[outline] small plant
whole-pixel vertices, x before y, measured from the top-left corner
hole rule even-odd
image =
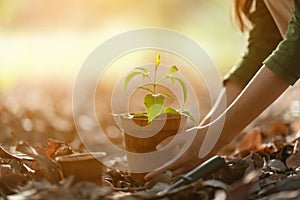
[[[134,69],[135,71],[129,74],[126,78],[124,82],[124,89],[126,90],[129,83],[134,77],[138,76],[142,76],[143,79],[148,79],[150,82],[150,86],[147,87],[143,86],[136,87],[139,89],[149,92],[149,94],[146,94],[144,98],[144,103],[146,110],[146,114],[142,113],[136,114],[134,116],[147,116],[149,124],[153,119],[161,114],[166,113],[176,113],[184,115],[191,119],[195,124],[195,121],[188,111],[184,110],[183,109],[186,103],[187,97],[187,88],[184,82],[180,77],[174,76],[179,70],[176,66],[170,67],[166,75],[161,79],[157,80],[157,73],[159,69],[160,65],[160,56],[157,52],[154,67],[155,67],[153,80],[150,76],[149,70],[146,68],[138,67]],[[161,84],[162,80],[163,81],[167,79],[170,79],[174,85],[178,83],[180,84],[183,94],[183,101],[180,109],[176,109],[165,105],[165,99],[168,98],[174,101],[174,99],[170,94],[157,92],[157,86]],[[126,114],[129,116],[131,115]]]

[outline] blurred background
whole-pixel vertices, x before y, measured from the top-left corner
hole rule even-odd
[[[234,28],[230,21],[229,12],[229,0],[222,1],[216,0],[162,0],[158,1],[138,0],[125,1],[115,0],[102,0],[92,1],[70,0],[59,1],[55,0],[47,0],[43,1],[33,0],[20,1],[16,0],[0,0],[0,135],[0,144],[13,144],[20,139],[24,139],[36,144],[42,143],[50,136],[71,143],[79,148],[80,142],[76,139],[76,131],[72,116],[72,91],[74,82],[81,65],[92,51],[103,42],[113,36],[123,32],[138,28],[149,27],[159,27],[172,29],[180,32],[191,38],[200,44],[216,64],[223,76],[232,67],[240,55],[245,44],[245,37]],[[82,116],[83,129],[88,129],[94,126],[87,116]],[[118,130],[113,127],[108,127],[112,138],[119,138]]]
[[[78,0],[52,1],[46,1],[28,0],[24,1],[12,0],[0,0],[0,57],[1,74],[0,78],[2,86],[9,86],[25,79],[37,79],[52,76],[66,80],[73,81],[80,67],[91,51],[104,41],[115,35],[128,30],[145,27],[156,27],[169,28],[181,32],[202,45],[215,62],[223,74],[233,65],[239,55],[243,45],[244,37],[233,28],[229,19],[229,0],[223,1],[211,0],[207,1],[199,0],[189,0],[185,1],[175,0],[164,0],[157,2],[142,0],[133,0],[129,2],[114,0],[101,0],[85,2]]]

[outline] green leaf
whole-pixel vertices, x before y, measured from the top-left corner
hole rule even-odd
[[[124,82],[124,88],[126,91],[128,84],[131,80],[132,79],[136,76],[144,73],[141,72],[133,72],[129,74],[126,78]]]
[[[147,109],[148,108],[149,108],[155,104],[159,104],[162,105],[164,104],[164,100],[165,100],[164,96],[160,95],[161,94],[155,95],[149,94],[145,96],[144,99],[144,103]]]
[[[190,113],[190,112],[185,110],[181,110],[180,112],[179,110],[179,113],[186,116],[192,121],[195,126],[197,123],[195,119]]]
[[[184,82],[181,78],[172,76],[170,76],[171,80],[172,80],[173,84],[176,84],[176,82],[180,82],[179,83],[181,86],[184,98],[184,100],[182,106],[183,108],[185,104],[187,99],[187,88]]]
[[[144,105],[145,105],[148,118],[148,122],[151,122],[154,118],[160,114],[161,114],[161,111],[164,104],[164,100],[165,100],[164,96],[160,95],[155,95],[149,94],[144,97]]]
[[[154,91],[149,88],[145,87],[141,87],[143,86],[137,88],[142,89],[148,91],[153,94],[154,94]]]
[[[167,74],[168,75],[178,72],[179,70],[176,66],[172,66],[169,70]]]
[[[147,74],[149,73],[148,69],[147,68],[139,67],[134,68],[142,71]]]
[[[148,119],[148,123],[150,123],[155,117],[159,116],[162,112],[162,110],[163,106],[159,104],[154,104],[154,105],[150,107],[148,114],[147,112]]]
[[[169,98],[170,100],[174,100],[174,98],[170,95],[166,93],[161,93],[159,94]]]
[[[147,68],[138,67],[134,69],[140,70],[144,73],[141,73],[142,75],[143,80],[144,78],[149,77],[149,72]]]
[[[173,84],[175,85],[177,80],[176,77],[172,76],[168,76],[171,78]]]
[[[177,110],[171,107],[168,107],[168,106],[164,108],[164,112],[167,113],[179,113]]]
[[[160,64],[160,56],[157,52],[156,54],[156,58],[155,63],[156,70],[157,68]]]

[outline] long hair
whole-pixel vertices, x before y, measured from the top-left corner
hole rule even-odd
[[[239,29],[243,32],[248,28],[248,23],[247,25],[248,19],[248,18],[253,1],[254,0],[232,0],[231,3],[231,16],[232,18],[235,22]]]

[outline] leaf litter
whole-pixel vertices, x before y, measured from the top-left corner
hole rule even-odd
[[[62,111],[55,104],[56,99],[52,96],[58,91],[47,92],[38,90],[34,98],[40,98],[39,101],[44,101],[48,106],[44,108],[37,108],[35,104],[28,108],[28,101],[22,103],[20,91],[16,90],[12,97],[1,96],[0,101],[1,138],[0,159],[1,163],[0,178],[0,199],[133,199],[247,199],[271,200],[288,199],[300,199],[300,116],[291,116],[289,109],[279,115],[273,116],[266,122],[245,131],[234,141],[220,152],[227,162],[217,170],[194,182],[185,184],[176,188],[164,195],[158,195],[177,181],[180,177],[173,177],[170,171],[156,177],[144,186],[139,186],[137,182],[125,171],[113,169],[115,165],[124,165],[125,159],[118,157],[112,158],[105,163],[111,163],[103,169],[102,177],[96,182],[82,180],[76,181],[76,175],[64,177],[61,167],[54,158],[65,155],[72,155],[86,151],[75,136],[70,137],[75,131],[70,111]],[[45,143],[40,143],[25,135],[45,133],[40,138]],[[69,106],[68,100],[64,100],[63,104],[59,107]],[[55,125],[53,118],[61,119]],[[53,135],[48,133],[53,131]]]

